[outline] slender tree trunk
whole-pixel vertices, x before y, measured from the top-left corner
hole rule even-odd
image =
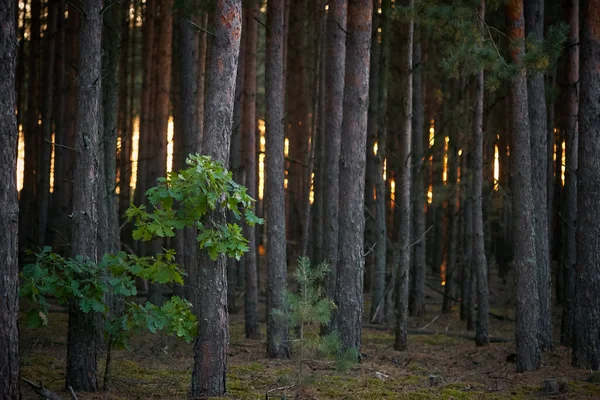
[[[324,261],[328,263],[330,267],[329,273],[325,280],[325,287],[327,295],[333,299],[336,291],[339,227],[339,187],[341,136],[342,128],[344,89],[344,69],[346,54],[346,46],[347,0],[331,0],[329,4],[329,9],[327,17],[327,47],[326,86],[325,123],[326,127],[325,148],[325,164],[328,168],[324,171],[324,224],[323,241]]]
[[[246,38],[245,55],[245,70],[244,89],[245,95],[242,134],[245,175],[245,185],[248,190],[248,194],[253,198],[257,199],[256,164],[256,63],[257,39],[257,23],[256,19],[257,7],[257,0],[246,0],[246,21],[244,34]],[[256,228],[244,224],[244,235],[248,241],[249,251],[244,255],[245,277],[245,300],[244,304],[245,326],[245,334],[247,338],[257,339],[261,336],[258,327],[258,296]]]
[[[117,122],[119,93],[119,83],[118,76],[122,21],[125,15],[118,0],[113,4],[104,4],[108,7],[103,17],[103,66],[102,87],[103,135],[100,146],[102,159],[101,161],[103,173],[99,178],[105,182],[100,187],[105,191],[99,193],[100,204],[99,209],[99,229],[104,229],[99,234],[104,249],[99,249],[98,256],[100,260],[103,253],[115,254],[120,248],[120,234],[118,204],[116,191]],[[100,222],[100,218],[105,220]]]
[[[401,126],[394,126],[394,130],[399,132],[400,154],[400,168],[398,190],[396,197],[398,201],[398,210],[400,221],[398,239],[398,243],[400,254],[399,262],[397,267],[396,286],[396,302],[397,312],[394,349],[402,351],[407,349],[408,308],[409,276],[411,246],[411,198],[412,164],[411,160],[412,140],[412,132],[413,80],[412,76],[413,70],[413,45],[414,21],[412,17],[405,26],[406,32],[406,56],[403,74],[405,96],[402,119],[397,120]],[[407,5],[414,8],[414,0],[407,0]]]
[[[47,29],[44,35],[44,57],[43,82],[41,112],[41,137],[39,161],[39,172],[37,176],[37,187],[39,188],[36,203],[36,244],[41,245],[46,244],[47,233],[48,229],[48,217],[50,201],[50,186],[52,143],[53,123],[54,106],[53,105],[54,83],[55,52],[57,31],[57,24],[58,4],[56,0],[48,2],[47,21],[46,19]]]
[[[528,88],[531,151],[532,163],[532,173],[533,193],[545,199],[547,195],[547,115],[544,72],[530,71],[527,82]],[[548,213],[546,207],[534,207],[535,240],[540,304],[539,325],[539,343],[542,351],[550,350],[554,347],[552,343],[551,276],[548,224]],[[541,43],[544,39],[544,0],[530,0],[525,2],[526,26],[527,39]]]
[[[119,88],[118,111],[118,133],[120,140],[120,146],[118,150],[118,158],[119,194],[118,199],[119,217],[123,217],[125,212],[129,206],[131,199],[130,187],[131,175],[131,161],[133,128],[130,124],[131,118],[129,117],[135,113],[129,99],[134,98],[134,91],[128,80],[131,72],[134,66],[130,59],[133,58],[134,50],[133,42],[134,32],[130,27],[131,23],[135,21],[135,17],[131,20],[129,17],[129,10],[132,5],[130,1],[126,1],[124,9],[125,16],[122,21],[121,48],[119,64]]]
[[[197,80],[198,78],[197,87],[197,122],[199,134],[199,140],[198,147],[200,151],[202,141],[203,133],[205,105],[205,91],[206,73],[207,47],[207,34],[204,32],[199,32],[200,37],[199,38],[198,58],[197,67]],[[205,11],[200,20],[203,27],[206,28],[208,24],[208,13]]]
[[[240,46],[242,15],[241,0],[218,0],[214,18],[214,37],[211,44],[211,61],[208,76],[208,86],[202,148],[203,153],[227,166],[229,158],[235,96],[236,73]],[[198,321],[208,321],[198,325],[198,337],[194,346],[194,366],[192,374],[191,396],[222,396],[226,389],[226,366],[229,338],[227,304],[227,261],[223,253],[215,261],[211,260],[207,253],[202,251],[198,253],[198,280],[195,287],[199,289],[199,302]],[[206,223],[220,225],[226,222],[225,211],[219,209],[209,214]]]
[[[200,152],[201,137],[198,125],[198,97],[197,85],[199,81],[198,76],[198,61],[196,41],[195,35],[205,36],[202,32],[197,32],[195,28],[189,21],[193,19],[193,5],[192,1],[186,1],[178,11],[177,20],[177,33],[178,69],[175,76],[179,79],[179,92],[177,120],[178,131],[175,133],[181,138],[177,141],[181,144],[174,152],[174,171],[186,168],[186,158],[191,154]],[[185,228],[177,237],[179,244],[179,259],[188,275],[184,278],[185,286],[185,296],[193,305],[197,305],[197,294],[194,289],[194,284],[197,280],[198,273],[196,260],[197,254],[196,228]]]
[[[517,370],[521,372],[537,370],[541,363],[539,339],[539,297],[535,240],[533,195],[532,188],[530,139],[526,69],[522,62],[525,53],[524,32],[523,0],[510,0],[507,5],[508,31],[510,39],[518,43],[511,47],[510,56],[519,69],[511,84],[511,120],[512,124],[511,163],[511,179],[513,198],[513,218],[514,262],[517,276],[516,301],[517,324],[516,328]],[[478,292],[482,289],[478,285]]]
[[[423,148],[426,138],[425,122],[423,68],[421,54],[421,40],[420,29],[416,27],[415,32],[413,64],[415,65],[413,76],[413,158],[415,175],[414,179],[413,210],[413,237],[411,241],[414,243],[412,264],[414,268],[413,295],[411,305],[411,314],[422,319],[425,313],[425,302],[424,295],[426,268],[426,240],[425,235],[426,213],[425,209],[426,205],[427,188],[425,182],[424,152]]]
[[[15,16],[16,12],[15,1],[0,2],[0,82],[0,165],[4,166],[0,170],[0,224],[3,228],[0,232],[0,257],[2,264],[0,271],[0,292],[2,296],[0,303],[0,358],[2,362],[0,366],[0,400],[17,400],[21,398],[19,389],[20,379],[19,331],[18,326],[19,309],[18,292],[18,207],[16,174],[18,130],[15,110],[17,106],[15,85],[18,42],[16,34]]]
[[[41,55],[40,33],[41,29],[40,17],[41,11],[41,0],[31,0],[31,17],[29,31],[29,55],[27,107],[24,136],[25,152],[23,187],[20,195],[19,218],[19,245],[23,249],[37,244],[34,229],[35,224],[36,178],[38,166],[38,147],[40,131],[38,126],[39,110],[40,70],[39,66]]]
[[[340,155],[339,190],[340,195],[339,202],[339,248],[335,297],[337,305],[334,326],[339,333],[343,347],[347,349],[353,348],[360,352],[363,309],[364,231],[364,195],[368,106],[369,84],[369,56],[372,20],[372,0],[349,0],[348,5],[346,58],[341,151]]]
[[[72,256],[80,256],[92,262],[97,262],[97,251],[98,207],[97,203],[98,189],[99,140],[100,136],[102,70],[101,53],[102,21],[101,16],[102,0],[84,0],[81,4],[80,58],[78,80],[77,136],[75,162],[72,221],[73,227]],[[66,386],[71,386],[74,390],[93,392],[97,390],[97,376],[96,353],[98,334],[97,318],[94,312],[85,313],[81,311],[78,303],[74,302],[69,305],[69,322],[67,342],[67,363]]]
[[[459,164],[458,153],[458,132],[456,132],[456,127],[453,126],[449,135],[448,163],[447,174],[447,184],[449,187],[449,193],[447,209],[448,233],[446,240],[447,252],[447,262],[443,302],[442,309],[442,313],[450,313],[452,310],[456,278],[456,274],[458,273],[457,262],[459,224],[460,194],[459,184],[457,180]],[[461,100],[457,99],[457,102]]]
[[[598,199],[600,195],[600,160],[597,156],[600,152],[600,71],[598,63],[600,59],[600,0],[583,0],[581,6],[584,15],[581,42],[581,105],[579,113],[580,131],[577,176],[578,211],[577,232],[575,298],[573,348],[573,367],[593,370],[600,370],[600,203]]]
[[[483,130],[484,84],[484,72],[482,68],[477,75],[475,111],[473,125],[473,155],[472,196],[473,236],[472,279],[476,279],[477,303],[476,332],[476,346],[484,346],[489,344],[488,322],[489,312],[488,267],[486,258],[483,216],[483,149],[484,143]],[[479,12],[481,26],[485,18],[485,0],[481,0]],[[515,115],[513,121],[517,120]],[[516,131],[512,132],[515,136]]]
[[[156,18],[157,23],[156,27],[158,35],[155,39],[156,45],[156,65],[153,71],[155,84],[155,107],[153,111],[155,120],[151,130],[149,141],[149,148],[146,178],[146,188],[154,187],[157,179],[166,175],[167,165],[167,134],[170,111],[170,98],[172,74],[171,75],[172,59],[173,17],[172,10],[174,0],[165,0],[158,3]],[[148,300],[152,303],[160,306],[164,302],[167,289],[164,285],[149,284]],[[156,239],[150,243],[151,254],[157,254],[161,252],[164,245],[164,240]]]
[[[564,236],[565,240],[564,273],[565,281],[564,299],[561,332],[561,344],[567,346],[572,344],[574,329],[573,321],[574,313],[573,301],[575,297],[575,271],[577,260],[576,253],[577,243],[576,239],[577,229],[577,214],[578,210],[577,187],[578,151],[578,126],[579,90],[579,0],[569,0],[569,23],[571,27],[569,38],[567,69],[567,78],[568,82],[567,99],[566,156],[563,217],[566,232]],[[561,181],[559,176],[557,183]]]
[[[285,212],[284,171],[284,152],[283,63],[284,33],[283,35],[284,13],[283,2],[267,2],[267,28],[266,79],[265,83],[266,105],[266,207],[267,233],[267,352],[270,358],[285,358],[290,356],[287,327],[274,317],[274,310],[283,308],[287,277]]]

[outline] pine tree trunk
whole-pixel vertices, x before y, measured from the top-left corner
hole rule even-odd
[[[241,0],[218,0],[214,18],[214,37],[211,44],[211,61],[208,76],[208,86],[202,148],[203,154],[208,155],[214,160],[222,163],[227,166],[229,158],[235,95],[236,74],[240,45],[242,14]],[[199,324],[198,337],[194,346],[194,366],[192,374],[191,396],[222,396],[226,389],[226,366],[229,338],[227,304],[227,261],[224,254],[218,256],[217,261],[212,261],[204,250],[198,253],[199,272],[196,286],[199,290],[199,299],[198,320],[209,322]],[[220,225],[226,222],[225,211],[219,209],[209,214],[206,223]]]
[[[101,16],[102,0],[84,0],[81,4],[80,56],[78,82],[77,134],[73,194],[73,210],[72,214],[73,226],[72,257],[79,256],[92,262],[97,262],[98,198],[98,166],[101,155],[99,151],[101,108],[101,96],[102,72],[101,53],[102,21]],[[69,305],[69,322],[67,342],[67,363],[66,386],[70,386],[76,391],[93,392],[97,390],[97,366],[96,362],[97,340],[99,336],[96,314],[92,312],[86,313],[81,311],[78,304],[74,302]]]
[[[406,31],[406,57],[402,72],[404,82],[403,89],[405,93],[403,115],[396,121],[399,125],[394,124],[394,130],[400,132],[399,140],[400,146],[400,168],[397,189],[398,209],[400,224],[398,230],[398,243],[400,254],[397,270],[396,283],[396,309],[395,350],[405,351],[408,346],[407,336],[408,320],[409,273],[411,257],[411,220],[412,164],[411,160],[412,140],[413,72],[413,45],[414,21],[412,17],[403,27]],[[413,9],[414,0],[409,0],[404,3]]]
[[[475,111],[473,125],[473,171],[471,188],[473,227],[472,232],[473,236],[472,279],[476,280],[476,299],[477,305],[476,328],[476,346],[484,346],[489,344],[488,322],[489,313],[488,267],[486,258],[483,213],[483,149],[484,145],[483,128],[484,98],[484,72],[482,68],[477,74]],[[479,12],[482,30],[485,17],[485,0],[481,0]],[[517,120],[516,114],[513,121]]]
[[[446,241],[447,261],[442,309],[442,313],[448,313],[452,312],[455,284],[457,271],[458,231],[459,224],[460,194],[459,185],[457,181],[457,176],[459,164],[458,161],[458,133],[455,126],[452,126],[449,135],[447,182],[449,189],[449,193],[447,209],[448,231]],[[461,93],[457,90],[453,91],[458,94],[457,99],[451,102],[456,105],[460,100]]]
[[[525,53],[524,32],[523,0],[511,0],[507,5],[508,31],[510,39],[517,42],[510,51],[511,60],[520,68],[511,83],[511,123],[512,127],[511,160],[511,182],[513,197],[513,220],[514,262],[516,270],[516,307],[517,323],[516,328],[517,370],[521,372],[537,370],[541,363],[539,339],[539,297],[534,222],[534,210],[532,186],[530,139],[526,70],[522,60]],[[478,285],[478,294],[482,288]]]
[[[579,119],[581,135],[579,139],[577,198],[578,219],[577,224],[577,262],[576,267],[574,324],[573,351],[573,366],[590,370],[600,370],[600,364],[600,228],[600,160],[598,156],[600,152],[600,70],[597,63],[600,58],[600,0],[584,0],[581,5],[583,16],[583,25],[581,41],[581,86]]]
[[[339,189],[340,196],[339,201],[339,255],[337,269],[337,284],[335,294],[337,308],[333,326],[339,333],[343,348],[360,350],[363,309],[364,237],[364,184],[366,156],[366,140],[369,86],[369,56],[372,21],[372,0],[349,0],[348,5],[346,58],[343,115],[340,156]]]
[[[205,93],[206,71],[207,47],[207,34],[203,32],[200,32],[198,52],[197,75],[197,121],[199,136],[198,150],[200,150],[203,134],[205,103]],[[206,11],[201,18],[201,26],[206,28],[208,23],[208,14]]]
[[[324,222],[323,243],[324,261],[328,263],[330,267],[329,273],[325,280],[325,289],[328,296],[332,299],[336,292],[338,253],[339,223],[339,170],[343,110],[345,61],[346,55],[346,42],[347,38],[345,33],[347,20],[347,0],[331,0],[329,4],[329,9],[327,17],[327,53],[326,80],[325,129],[327,133],[325,137],[325,163],[327,167],[324,173]]]
[[[571,27],[569,38],[567,69],[567,78],[568,82],[567,97],[566,157],[564,196],[564,209],[562,214],[564,219],[565,234],[564,265],[564,289],[563,310],[561,330],[561,345],[567,346],[572,344],[574,329],[573,322],[574,312],[573,301],[575,297],[575,271],[577,259],[576,255],[577,211],[577,179],[578,157],[578,121],[579,97],[579,0],[570,0],[569,5],[569,23]],[[560,176],[557,185],[560,180]]]
[[[155,39],[156,45],[155,67],[153,71],[155,84],[155,103],[153,113],[155,119],[150,133],[146,180],[146,189],[155,186],[157,179],[166,175],[167,165],[167,133],[170,111],[170,105],[172,53],[173,21],[172,9],[174,0],[166,0],[158,3],[155,28],[158,35]],[[148,300],[155,305],[162,305],[165,300],[167,289],[164,285],[154,284],[149,284]],[[150,250],[152,255],[160,253],[164,244],[164,240],[156,239],[150,243]]]
[[[57,29],[57,23],[58,5],[56,0],[51,0],[48,5],[47,17],[46,22],[47,28],[44,34],[44,58],[43,62],[45,67],[42,74],[43,78],[41,113],[41,136],[39,160],[39,172],[37,175],[37,185],[38,189],[36,203],[36,243],[39,245],[46,245],[48,226],[48,217],[50,201],[50,186],[52,143],[54,105],[53,107],[54,84],[55,53]]]
[[[257,38],[257,23],[256,19],[257,5],[256,0],[246,0],[246,21],[244,34],[246,38],[245,55],[245,77],[244,81],[245,93],[242,134],[245,175],[245,185],[250,196],[255,199],[257,198],[256,165],[256,64]],[[245,318],[245,332],[246,338],[257,339],[261,336],[258,327],[258,295],[257,262],[256,229],[244,223],[244,235],[248,241],[249,251],[244,255],[245,277],[245,300],[244,304]]]
[[[99,193],[99,232],[100,242],[98,252],[98,260],[106,253],[114,254],[120,250],[120,237],[118,203],[116,189],[117,122],[119,93],[119,84],[118,75],[122,24],[125,14],[118,0],[112,0],[116,3],[109,3],[103,18],[103,36],[102,40],[103,56],[102,96],[103,128],[102,139],[100,145],[100,161],[102,174],[98,177],[104,183],[99,186],[105,191]]]
[[[543,199],[547,199],[547,112],[544,73],[537,71],[530,71],[527,82],[528,88],[531,152],[533,193]],[[551,274],[548,225],[548,213],[546,207],[534,207],[535,240],[540,304],[539,325],[539,339],[541,350],[544,351],[553,349],[552,338]],[[544,0],[530,0],[525,2],[526,26],[526,32],[528,39],[541,43],[544,39]]]
[[[425,236],[426,214],[425,208],[426,204],[427,189],[425,182],[424,152],[423,147],[427,139],[425,127],[425,110],[423,72],[421,53],[421,40],[420,30],[416,26],[413,54],[413,63],[415,67],[413,74],[413,157],[414,167],[413,220],[413,236],[411,242],[414,243],[412,264],[414,268],[413,282],[413,294],[411,302],[411,315],[421,318],[425,313],[425,303],[424,294],[426,267],[426,240]]]
[[[4,166],[0,170],[0,227],[0,257],[2,264],[0,271],[0,292],[2,296],[0,303],[0,358],[2,362],[0,374],[1,399],[12,400],[20,399],[19,385],[20,377],[19,330],[18,326],[19,308],[18,285],[18,207],[16,175],[18,130],[15,112],[16,106],[16,96],[15,85],[17,54],[18,45],[15,20],[16,9],[14,0],[0,3],[0,25],[2,30],[0,41],[0,165]]]
[[[274,309],[282,309],[287,280],[285,213],[284,170],[284,152],[283,63],[284,34],[283,36],[284,10],[283,2],[267,2],[267,41],[265,74],[266,116],[266,188],[267,254],[267,352],[269,357],[278,358],[290,357],[287,327],[274,317]]]
[[[131,118],[129,117],[135,113],[129,99],[134,98],[134,91],[129,81],[130,74],[134,67],[133,62],[130,62],[130,58],[133,58],[134,48],[132,44],[135,32],[130,29],[131,21],[129,15],[130,8],[133,4],[129,0],[124,3],[124,17],[122,21],[121,33],[121,47],[119,65],[119,87],[118,110],[118,135],[120,139],[120,146],[118,149],[118,158],[119,194],[118,199],[119,217],[122,218],[130,203],[131,199],[130,187],[131,175],[131,161],[133,128],[130,124]]]
[[[41,0],[31,0],[31,16],[29,32],[29,57],[27,100],[27,109],[24,135],[25,153],[23,187],[20,194],[19,201],[19,246],[23,249],[38,245],[34,231],[37,187],[36,177],[39,165],[38,160],[40,130],[38,124],[40,80],[40,70],[39,65],[41,57],[40,30]]]

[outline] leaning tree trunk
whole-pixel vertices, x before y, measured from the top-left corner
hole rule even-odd
[[[516,272],[516,309],[517,321],[516,330],[517,370],[521,372],[537,370],[541,364],[541,357],[539,341],[539,298],[535,241],[533,193],[532,189],[531,156],[526,68],[523,64],[523,58],[525,54],[524,31],[523,0],[510,0],[507,6],[508,30],[510,39],[516,42],[512,47],[510,53],[511,59],[518,68],[518,72],[511,82],[511,118],[512,132],[511,155],[511,179],[513,198],[513,221],[514,261]]]
[[[98,196],[98,180],[99,148],[101,109],[101,71],[102,0],[84,0],[81,4],[80,56],[78,82],[77,132],[73,195],[73,210],[72,214],[73,226],[72,257],[80,256],[94,263],[97,262]],[[92,392],[97,390],[97,367],[96,363],[98,332],[98,320],[94,312],[84,313],[76,302],[69,304],[69,321],[67,341],[67,361],[66,384],[75,390]]]
[[[241,0],[219,0],[215,11],[214,22],[214,37],[211,44],[211,61],[208,76],[208,81],[202,150],[203,154],[208,155],[214,160],[228,166],[235,96],[236,73],[240,44],[242,12]],[[191,395],[195,397],[214,396],[222,396],[226,389],[226,365],[229,339],[227,301],[227,260],[223,253],[213,262],[205,251],[199,251],[198,256],[198,280],[195,284],[197,288],[203,288],[198,293],[198,320],[207,322],[198,324],[198,336],[194,346],[194,366],[192,374]],[[208,215],[206,224],[219,226],[227,222],[224,210],[218,209]]]
[[[485,250],[485,242],[483,218],[483,147],[484,143],[483,132],[484,90],[484,72],[482,68],[477,74],[476,99],[473,127],[473,171],[471,187],[472,215],[472,254],[471,279],[475,280],[477,306],[476,327],[476,346],[482,346],[489,344],[488,322],[489,308],[488,269]],[[481,0],[480,12],[481,30],[485,17],[485,0]]]
[[[527,83],[528,87],[530,134],[532,166],[532,192],[543,199],[547,199],[547,116],[544,72],[532,70],[529,74]],[[539,327],[539,343],[542,351],[551,350],[553,346],[552,341],[551,278],[548,219],[547,207],[534,207],[534,219],[539,298],[540,302]],[[544,0],[529,0],[525,2],[526,26],[527,39],[539,43],[544,41]]]
[[[397,269],[396,282],[396,306],[395,349],[403,351],[408,348],[408,310],[409,276],[411,245],[410,229],[411,223],[411,197],[412,165],[411,160],[412,136],[412,110],[413,82],[412,78],[413,68],[413,45],[414,19],[412,18],[405,26],[406,32],[406,53],[405,64],[402,72],[404,81],[403,88],[405,95],[402,119],[399,126],[394,126],[394,130],[399,132],[400,154],[400,166],[398,190],[397,194],[399,219],[398,243],[400,254],[398,266],[393,266]],[[414,6],[414,0],[410,0],[406,2],[412,9]]]
[[[283,57],[284,37],[283,33],[284,15],[283,2],[273,1],[267,3],[267,34],[265,76],[266,112],[266,178],[267,261],[267,352],[270,358],[284,358],[289,356],[288,328],[275,316],[274,310],[283,308],[287,277],[284,181],[284,131],[283,120],[284,116],[283,101]]]
[[[573,347],[573,357],[572,362],[575,367],[596,370],[600,370],[600,203],[598,199],[600,195],[600,132],[600,70],[597,65],[600,58],[600,0],[588,0],[582,2],[582,10],[584,14],[581,44],[581,97],[579,117],[581,135],[579,139],[579,154],[577,174],[578,181],[577,186],[578,199],[577,248],[575,307]]]
[[[250,196],[255,199],[257,198],[256,165],[256,64],[257,38],[257,22],[256,17],[258,5],[256,0],[246,0],[246,21],[244,34],[246,38],[245,51],[245,76],[244,83],[245,89],[244,108],[242,124],[243,159],[245,172],[245,185]],[[249,250],[244,256],[245,280],[245,296],[244,309],[246,338],[255,339],[260,338],[258,315],[258,290],[257,267],[256,227],[244,223],[244,235],[248,241]]]
[[[343,348],[360,350],[363,309],[364,229],[364,184],[366,157],[366,140],[368,109],[369,57],[372,17],[372,0],[349,0],[348,5],[346,58],[341,151],[340,157],[339,190],[340,195],[339,202],[339,255],[337,269],[337,285],[335,293],[337,308],[333,326],[339,333]]]
[[[16,105],[15,79],[17,50],[18,46],[15,21],[16,5],[13,0],[0,2],[0,166],[0,227],[0,257],[2,264],[0,271],[0,292],[2,296],[0,303],[0,358],[2,362],[0,368],[0,399],[13,400],[20,399],[19,384],[20,373],[18,317],[19,313],[18,288],[18,207],[16,175],[17,153],[16,155],[18,131],[15,111]]]
[[[329,9],[327,17],[327,42],[326,47],[327,63],[325,76],[326,82],[325,127],[325,163],[327,167],[324,172],[324,208],[323,251],[324,261],[328,263],[330,267],[329,273],[325,280],[325,287],[327,295],[332,298],[335,296],[338,254],[339,210],[339,168],[343,111],[344,85],[344,66],[346,54],[346,36],[344,32],[346,28],[347,18],[347,0],[331,0],[329,4]]]
[[[578,155],[578,121],[579,97],[579,0],[570,0],[569,5],[569,22],[571,29],[569,36],[567,71],[568,88],[567,93],[567,124],[565,133],[566,139],[566,155],[565,180],[563,202],[564,206],[563,213],[565,231],[564,262],[563,266],[564,276],[564,286],[563,311],[560,341],[562,345],[571,345],[574,331],[573,321],[574,313],[573,301],[575,296],[575,270],[577,258],[576,254],[577,210],[577,179]],[[559,175],[556,184],[561,184]]]

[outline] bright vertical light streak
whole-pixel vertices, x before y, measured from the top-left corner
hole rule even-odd
[[[314,202],[314,171],[311,175],[311,179],[309,197],[309,199],[311,206]]]
[[[375,142],[373,146],[373,152],[376,157],[378,150],[378,142]]]
[[[566,161],[566,143],[563,139],[562,145],[561,174],[561,183],[563,187],[565,183]]]
[[[17,174],[17,188],[19,192],[23,189],[24,174],[24,169],[25,147],[23,130],[23,126],[19,125],[18,139],[18,143]]]
[[[394,178],[390,179],[390,194],[391,204],[391,208],[394,208],[395,202],[395,200],[396,186]]]
[[[285,138],[284,143],[284,155],[287,157],[289,154],[289,139],[287,138]]]
[[[266,132],[265,121],[259,118],[258,123],[258,127],[260,135],[259,144],[260,144],[260,148],[258,170],[258,197],[261,201],[264,197],[265,181],[265,160],[266,156],[265,153],[266,149],[266,145],[265,132]]]
[[[444,185],[448,184],[447,183],[448,165],[448,154],[449,142],[449,138],[447,135],[445,138],[444,150],[443,163],[443,174],[442,176]]]
[[[139,117],[135,117],[133,122],[132,145],[132,149],[130,161],[131,161],[131,173],[130,186],[132,190],[135,190],[137,181],[138,165],[139,146],[140,122]]]
[[[388,158],[384,159],[383,168],[383,173],[382,178],[383,176],[383,181],[386,181],[387,179],[387,159]]]
[[[430,205],[433,201],[433,155],[429,155],[429,183],[427,195],[427,201]],[[433,148],[435,136],[435,123],[434,119],[430,119],[429,138],[429,149]]]
[[[168,120],[167,141],[167,162],[166,169],[167,167],[167,172],[171,172],[173,168],[173,151],[174,145],[173,141],[174,127],[173,117],[171,115]]]
[[[497,144],[496,143],[494,150],[494,160],[493,169],[494,185],[494,189],[496,192],[499,188],[499,177],[500,173],[499,154],[499,149]]]
[[[55,134],[53,131],[51,138],[51,142],[52,142],[51,146],[51,151],[50,170],[50,174],[49,189],[50,193],[53,193],[54,189],[55,173],[55,144],[54,146],[55,140]]]

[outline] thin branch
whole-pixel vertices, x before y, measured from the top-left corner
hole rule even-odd
[[[73,151],[77,151],[74,148],[64,145],[59,144],[48,139],[45,139],[46,142],[52,144],[54,146],[60,147]]]
[[[215,34],[203,28],[192,21],[190,20],[188,20],[188,22],[198,29],[198,30],[210,35],[213,37],[216,37]]]

